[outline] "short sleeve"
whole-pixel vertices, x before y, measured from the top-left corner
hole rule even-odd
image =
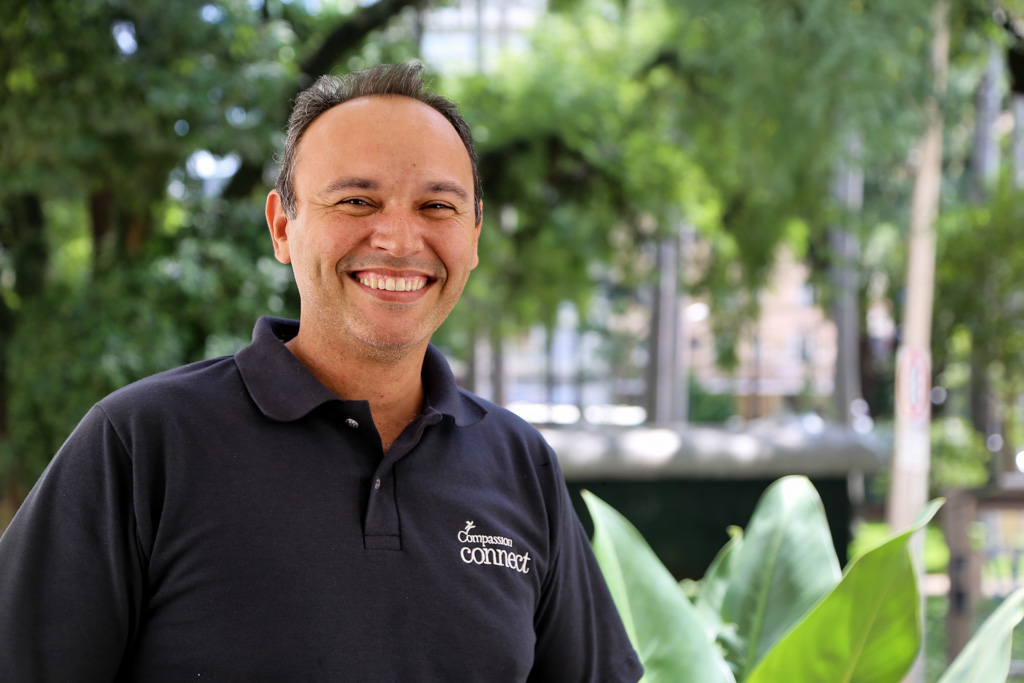
[[[0,658],[0,668],[6,681],[114,681],[125,653],[137,629],[142,589],[142,564],[135,533],[130,460],[114,428],[100,407],[94,407],[62,446],[24,502],[0,540]]]
[[[542,589],[542,594],[535,618],[536,643],[534,667],[528,680],[535,683],[634,683],[642,677],[643,669],[627,635],[581,523],[573,510],[567,489],[558,471],[559,485],[555,513],[556,551]]]

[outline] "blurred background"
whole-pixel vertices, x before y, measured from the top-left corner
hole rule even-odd
[[[512,409],[541,428],[559,453],[572,489],[591,488],[633,520],[677,576],[700,576],[732,524],[744,525],[763,487],[783,474],[809,474],[822,495],[840,555],[883,534],[896,408],[896,351],[903,339],[912,225],[923,209],[912,198],[930,166],[921,141],[938,120],[944,152],[935,165],[938,202],[924,223],[935,239],[935,271],[914,285],[934,294],[925,395],[909,399],[930,414],[930,492],[967,489],[979,507],[968,522],[991,594],[1016,583],[1024,535],[1017,493],[1024,453],[1024,251],[1024,1],[962,0],[937,25],[933,2],[645,0],[225,0],[217,2],[138,0],[9,0],[0,6],[0,530],[5,526],[57,448],[94,400],[131,381],[180,364],[233,352],[247,343],[258,315],[298,316],[298,301],[288,268],[273,259],[263,216],[263,201],[275,178],[291,99],[318,76],[408,59],[424,62],[434,88],[458,100],[477,140],[485,197],[481,260],[458,307],[436,336],[465,387]],[[928,565],[940,576],[947,569],[948,551],[940,531]],[[949,41],[940,60],[934,56],[937,35]]]

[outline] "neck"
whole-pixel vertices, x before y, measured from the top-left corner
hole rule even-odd
[[[389,449],[403,429],[417,417],[422,409],[424,394],[421,376],[426,343],[401,354],[389,354],[385,357],[371,349],[361,354],[337,348],[326,348],[303,337],[301,325],[299,334],[285,345],[322,383],[344,400],[364,400],[368,403],[385,452]]]

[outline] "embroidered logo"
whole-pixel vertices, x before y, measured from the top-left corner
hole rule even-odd
[[[529,573],[530,569],[528,564],[531,559],[529,552],[518,554],[513,550],[513,540],[507,537],[469,533],[476,527],[474,521],[467,521],[465,528],[459,531],[457,537],[459,542],[463,545],[460,551],[460,557],[465,564],[492,565],[512,569],[524,574]]]

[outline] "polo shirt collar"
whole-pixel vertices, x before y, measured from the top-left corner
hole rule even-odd
[[[268,418],[283,422],[295,421],[305,416],[321,405],[333,401],[367,407],[367,401],[344,401],[319,381],[283,344],[297,334],[299,327],[298,321],[263,316],[257,321],[253,333],[252,342],[235,354],[235,361],[249,394],[258,407]],[[430,423],[438,421],[444,416],[450,416],[458,426],[469,426],[482,420],[488,411],[481,401],[458,387],[447,361],[439,350],[429,344],[424,360],[422,375],[426,397],[423,416]]]
[[[426,398],[423,414],[427,418],[433,413],[450,416],[454,419],[456,425],[462,427],[473,425],[482,420],[487,414],[487,409],[475,396],[459,388],[446,358],[437,348],[430,344],[427,348],[423,364],[422,377]]]

